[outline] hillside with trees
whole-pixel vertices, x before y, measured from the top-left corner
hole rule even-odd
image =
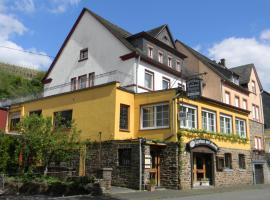
[[[25,68],[12,65],[11,65],[0,63],[0,100],[19,97],[21,96],[25,96],[29,94],[38,93],[42,91],[43,87],[42,83],[41,81],[44,75],[44,72]]]

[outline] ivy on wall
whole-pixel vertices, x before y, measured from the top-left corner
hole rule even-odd
[[[236,143],[240,143],[245,144],[248,142],[248,138],[244,138],[239,136],[240,135],[232,134],[226,134],[218,132],[209,132],[205,130],[197,129],[180,129],[178,132],[178,138],[183,138],[180,136],[184,136],[188,138],[198,138],[211,139],[215,139],[220,141]]]

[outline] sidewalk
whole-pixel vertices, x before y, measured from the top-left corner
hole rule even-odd
[[[129,192],[114,193],[109,195],[110,197],[121,200],[136,200],[143,200],[174,199],[184,197],[212,194],[217,193],[221,193],[238,191],[253,190],[258,190],[269,189],[270,191],[270,185],[250,185],[246,186],[240,186],[234,187],[220,188],[204,189],[200,189],[184,190],[186,191],[180,190],[173,190],[165,189],[157,190],[153,192],[143,191],[134,191],[127,193]]]

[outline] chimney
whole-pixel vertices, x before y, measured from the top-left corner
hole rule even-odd
[[[226,67],[225,58],[223,58],[219,60],[221,61],[217,64],[223,65],[221,66]]]

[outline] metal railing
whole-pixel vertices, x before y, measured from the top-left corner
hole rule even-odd
[[[8,99],[0,101],[0,107],[7,107],[12,105],[29,101],[34,100],[40,99],[45,97],[54,95],[73,91],[77,90],[91,87],[108,83],[117,81],[121,84],[119,85],[123,87],[134,84],[133,83],[133,76],[129,74],[116,70],[108,72],[101,74],[99,74],[91,78],[86,78],[83,82],[79,82],[77,81],[75,86],[70,82],[50,87],[44,87],[44,88],[43,92],[30,94],[30,95],[20,97],[11,99]]]

